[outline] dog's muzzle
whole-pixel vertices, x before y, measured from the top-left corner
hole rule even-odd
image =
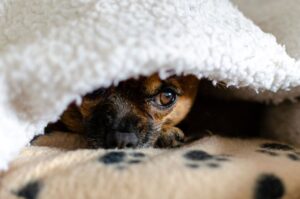
[[[106,138],[106,144],[105,142],[106,148],[135,148],[138,144],[138,138],[136,134],[132,132],[112,132],[108,134]]]

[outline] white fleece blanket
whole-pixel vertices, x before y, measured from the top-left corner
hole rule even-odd
[[[275,3],[271,0],[258,1],[236,0],[243,10],[268,32],[274,33],[280,40],[281,44],[289,44],[288,50],[294,58],[288,55],[284,47],[278,44],[274,36],[265,33],[251,21],[247,19],[227,0],[69,0],[1,0],[0,5],[0,169],[6,168],[7,164],[34,135],[41,133],[44,126],[50,121],[55,121],[69,103],[74,100],[80,101],[80,95],[88,92],[97,87],[115,84],[130,77],[150,74],[158,70],[163,78],[173,74],[191,73],[200,77],[205,77],[239,87],[248,86],[257,90],[265,90],[276,91],[280,89],[289,89],[300,85],[300,63],[295,58],[299,58],[299,37],[293,37],[300,32],[298,20],[300,4],[295,0],[279,0]],[[274,8],[270,8],[271,3]]]

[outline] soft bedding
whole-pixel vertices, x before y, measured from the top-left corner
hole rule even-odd
[[[262,1],[230,0],[126,0],[122,1],[108,0],[5,0],[0,2],[0,167],[0,199],[19,198],[31,199],[56,198],[229,198],[253,198],[257,199],[300,198],[299,187],[300,154],[298,149],[300,132],[298,102],[300,81],[299,42],[299,21],[300,5],[297,0],[266,0]],[[269,106],[264,118],[267,137],[275,140],[208,137],[197,141],[180,149],[144,149],[119,151],[78,149],[69,151],[53,148],[30,146],[30,140],[35,136],[43,133],[44,127],[50,122],[56,121],[69,104],[74,101],[79,104],[83,95],[99,87],[106,87],[124,80],[142,75],[148,75],[159,72],[161,79],[172,75],[193,74],[199,78],[207,78],[216,84],[221,81],[232,90],[228,93],[216,93],[223,100],[240,99],[265,103]],[[294,143],[295,147],[282,143]]]
[[[244,199],[277,199],[281,198],[296,199],[300,198],[300,178],[298,174],[300,166],[300,150],[289,145],[268,140],[250,140],[230,139],[213,136],[195,142],[180,149],[164,150],[149,149],[133,150],[83,150],[67,151],[44,147],[28,147],[22,150],[21,154],[13,161],[8,171],[0,174],[0,198],[11,199],[21,198],[26,199],[39,199],[62,198],[78,199],[93,198],[130,198],[134,199],[175,198]]]

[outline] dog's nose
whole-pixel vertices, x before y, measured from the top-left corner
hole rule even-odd
[[[134,148],[137,146],[138,142],[138,138],[135,133],[121,132],[111,132],[113,133],[109,133],[106,140],[106,148]]]

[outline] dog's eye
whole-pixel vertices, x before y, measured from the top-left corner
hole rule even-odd
[[[177,98],[177,94],[174,90],[170,88],[165,88],[167,89],[164,89],[154,97],[154,101],[156,105],[161,106],[159,107],[167,108],[174,104]]]

